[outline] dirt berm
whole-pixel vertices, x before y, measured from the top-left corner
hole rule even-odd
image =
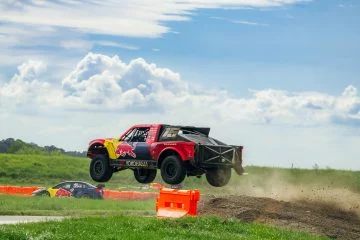
[[[235,218],[250,222],[262,223],[297,231],[302,231],[309,232],[316,235],[324,235],[334,239],[360,239],[360,218],[355,212],[343,210],[332,204],[319,202],[299,201],[290,202],[274,200],[275,199],[267,198],[244,196],[229,196],[223,197],[207,196],[203,196],[198,206],[199,215],[214,215],[226,218]]]

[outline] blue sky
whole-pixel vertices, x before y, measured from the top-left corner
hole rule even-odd
[[[329,0],[231,0],[223,1],[187,0],[179,2],[171,0],[153,2],[144,0],[124,1],[71,1],[7,0],[0,3],[0,113],[1,127],[0,138],[15,137],[45,145],[51,143],[70,150],[83,150],[93,137],[116,136],[132,124],[146,122],[161,122],[211,126],[214,136],[234,144],[244,144],[248,150],[247,163],[261,165],[312,167],[316,163],[323,167],[360,169],[360,128],[360,29],[360,6],[357,1]]]
[[[359,58],[360,48],[360,36],[359,25],[360,19],[359,8],[355,1],[315,1],[278,8],[264,9],[217,9],[196,11],[190,20],[186,22],[170,22],[165,24],[178,34],[169,33],[159,38],[152,39],[99,36],[89,36],[89,39],[109,39],[132,44],[139,47],[139,51],[130,51],[105,47],[95,47],[94,51],[109,54],[115,53],[125,59],[131,59],[137,57],[143,57],[151,61],[178,71],[188,80],[203,83],[210,83],[215,87],[234,90],[234,94],[246,94],[248,88],[256,89],[269,88],[287,89],[291,91],[325,91],[333,94],[341,92],[346,84],[352,84],[359,88],[360,64]],[[230,21],[241,21],[261,24],[257,25],[236,23]],[[156,52],[152,51],[153,47],[160,50]],[[198,71],[193,71],[194,66]]]

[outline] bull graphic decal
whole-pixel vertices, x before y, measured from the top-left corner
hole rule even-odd
[[[115,153],[123,157],[125,157],[127,155],[133,157],[131,158],[136,158],[136,153],[134,151],[136,147],[136,143],[133,144],[133,146],[126,142],[121,142],[117,147]]]
[[[71,192],[66,190],[66,189],[61,188],[57,190],[55,194],[56,197],[69,197],[71,196]]]

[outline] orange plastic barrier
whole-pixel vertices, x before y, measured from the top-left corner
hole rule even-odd
[[[186,215],[197,216],[197,203],[200,198],[200,192],[197,190],[181,190],[165,188],[162,188],[159,195],[157,199],[156,206],[157,216],[160,217],[178,218],[182,217]]]
[[[154,192],[145,192],[127,191],[122,191],[108,190],[104,190],[104,195],[103,195],[105,199],[114,199],[133,200],[138,200],[153,199],[157,197],[158,193]]]
[[[1,194],[14,195],[23,195],[30,196],[32,193],[34,191],[40,188],[38,187],[28,187],[10,186],[0,186],[0,192]]]

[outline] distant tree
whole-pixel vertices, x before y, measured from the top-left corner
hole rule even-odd
[[[0,143],[0,153],[24,154],[33,155],[67,155],[71,156],[82,157],[86,156],[86,151],[80,152],[74,151],[70,151],[68,152],[61,148],[59,148],[53,145],[41,147],[34,143],[27,143],[19,139],[7,138],[9,139],[1,140]]]

